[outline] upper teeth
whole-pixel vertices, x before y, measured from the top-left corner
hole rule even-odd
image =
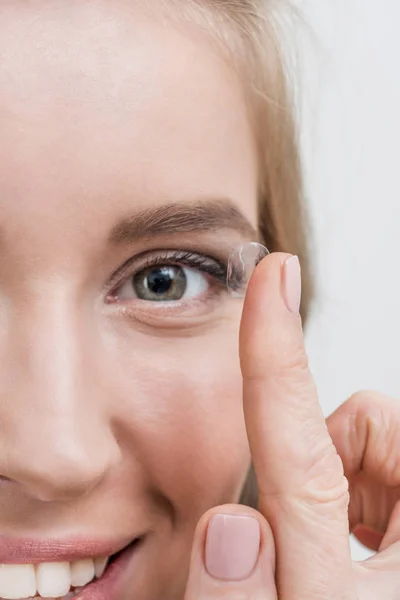
[[[81,587],[92,581],[94,577],[100,578],[103,574],[107,565],[108,558],[92,558],[70,562],[31,564],[22,564],[16,565],[0,564],[0,598],[7,600],[14,600],[22,598],[34,597],[38,594],[44,598],[55,598],[67,595],[71,587]]]

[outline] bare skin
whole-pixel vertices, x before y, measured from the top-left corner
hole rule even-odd
[[[127,1],[122,3],[0,2],[0,476],[0,529],[3,535],[41,541],[90,539],[125,544],[140,536],[142,541],[129,582],[129,595],[136,600],[176,600],[184,597],[194,532],[199,519],[186,598],[228,597],[232,589],[211,580],[202,567],[205,529],[214,506],[229,504],[229,511],[251,513],[261,522],[264,543],[261,564],[269,567],[243,583],[244,598],[311,599],[330,589],[334,576],[342,582],[323,597],[355,599],[355,583],[361,571],[353,568],[348,553],[346,492],[340,493],[307,518],[295,510],[286,527],[276,530],[282,507],[267,498],[293,495],[304,505],[296,487],[308,469],[308,461],[336,455],[317,408],[317,398],[304,361],[299,318],[283,311],[278,284],[284,257],[272,256],[261,265],[246,304],[270,297],[270,310],[244,311],[241,341],[242,374],[237,351],[242,306],[225,292],[221,270],[236,243],[250,239],[257,226],[257,155],[240,83],[203,33],[177,28]],[[185,270],[186,286],[184,296],[164,302],[138,297],[137,275],[156,260]],[[356,438],[346,437],[349,408],[337,413],[328,424],[345,466],[356,477],[357,466],[346,466],[355,446],[362,457],[366,439],[362,425]],[[259,514],[237,505],[251,460],[250,445],[262,493]],[[281,431],[293,431],[292,444],[302,449],[302,420],[307,421],[321,438],[321,454],[309,454],[305,445],[296,464],[291,464],[292,450],[282,442]],[[374,508],[375,480],[382,474],[371,467],[365,493],[372,508],[368,523],[384,532],[397,497],[393,496],[379,519]],[[332,458],[325,477],[309,489],[312,506],[321,483],[336,481],[342,491],[340,461]],[[250,386],[249,368],[273,357],[262,390]],[[308,558],[335,546],[336,571]],[[266,429],[255,427],[251,411],[265,411]],[[394,403],[387,400],[390,427],[399,420]],[[290,566],[294,552],[307,561],[307,568]],[[396,455],[397,445],[384,448],[383,463]],[[396,483],[389,477],[376,489],[383,494]],[[243,417],[242,373],[244,377],[247,427]],[[364,426],[372,409],[368,399],[368,411],[360,409]],[[354,513],[352,526],[362,521],[360,510]],[[360,599],[376,598],[368,587]],[[283,459],[286,465],[284,481],[278,469]],[[324,527],[330,516],[339,527]],[[298,411],[297,389],[305,403]],[[197,209],[195,225],[187,217]],[[382,449],[380,436],[373,442]]]

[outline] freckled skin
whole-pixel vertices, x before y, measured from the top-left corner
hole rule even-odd
[[[223,292],[190,311],[185,319],[178,311],[170,321],[151,306],[144,318],[123,315],[118,304],[106,305],[104,289],[113,273],[129,258],[143,252],[196,245],[197,252],[210,253],[223,241],[235,243],[234,235],[223,232],[155,239],[114,247],[107,240],[112,226],[135,209],[158,206],[168,202],[193,202],[204,197],[230,197],[256,227],[256,154],[240,85],[205,35],[187,35],[171,23],[144,14],[136,2],[107,3],[25,2],[0,2],[0,474],[11,479],[0,491],[0,530],[14,536],[67,538],[80,534],[96,539],[124,538],[147,532],[131,594],[139,600],[175,600],[183,595],[194,527],[202,514],[213,505],[238,501],[250,460],[242,413],[241,380],[238,357],[238,333],[241,305]]]

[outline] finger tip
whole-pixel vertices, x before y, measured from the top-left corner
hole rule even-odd
[[[277,252],[269,255],[262,259],[262,260],[256,268],[251,278],[248,286],[246,300],[251,302],[252,296],[258,297],[267,292],[267,287],[270,292],[269,285],[275,281],[276,283],[280,282],[282,270],[286,262],[293,257],[291,254],[285,253]]]
[[[245,335],[248,332],[253,332],[257,324],[261,322],[260,317],[262,313],[264,319],[266,314],[274,314],[282,305],[280,290],[281,290],[282,270],[286,262],[292,255],[285,253],[272,253],[263,259],[256,268],[249,282],[245,299],[242,320],[241,335]]]

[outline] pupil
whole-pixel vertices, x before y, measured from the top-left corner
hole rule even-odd
[[[154,294],[164,294],[169,291],[173,283],[173,273],[171,273],[171,268],[167,267],[160,267],[162,268],[153,269],[147,276],[146,287]]]

